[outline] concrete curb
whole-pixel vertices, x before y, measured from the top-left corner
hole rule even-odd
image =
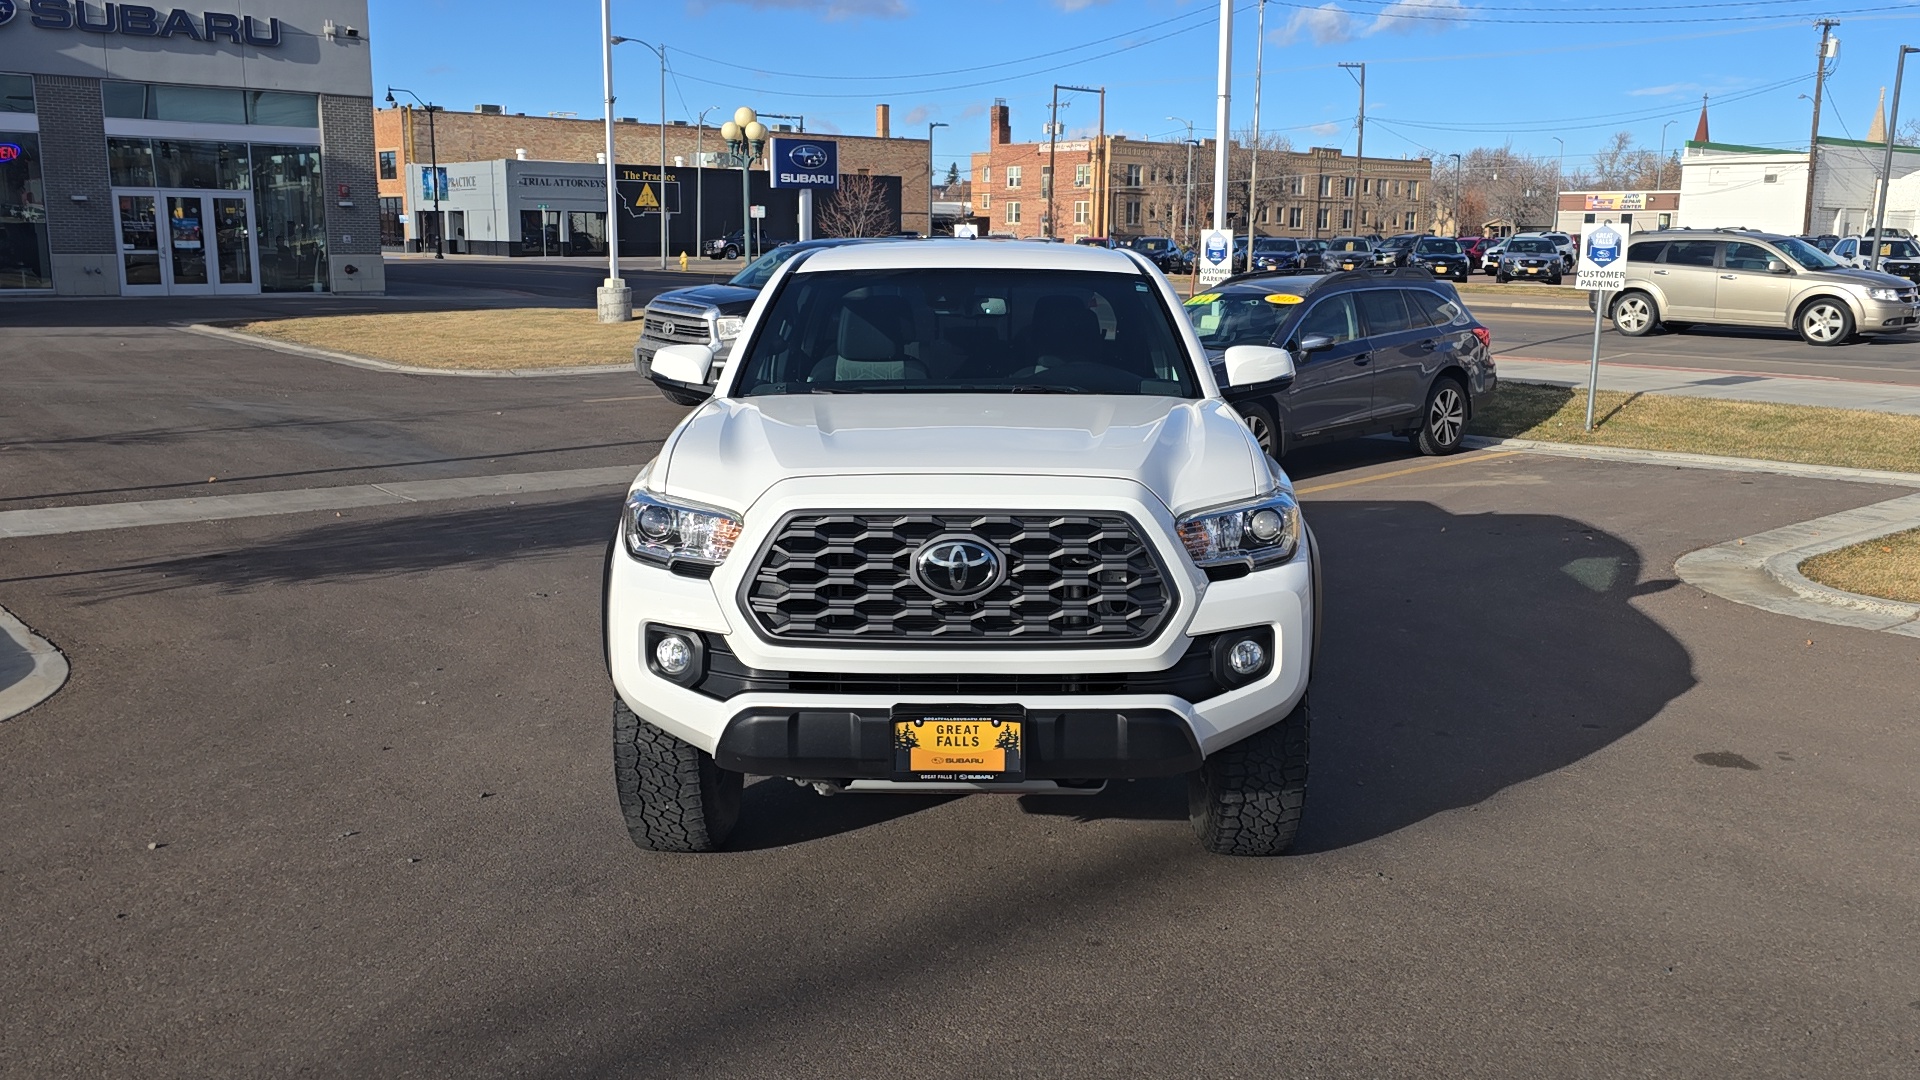
[[[70,674],[69,662],[56,647],[34,633],[4,608],[0,608],[0,658],[8,661],[0,664],[0,674],[18,664],[18,656],[24,656],[29,665],[26,673],[9,684],[0,685],[0,722],[12,719],[48,699],[64,685]],[[17,651],[16,657],[8,658],[5,653]]]
[[[1557,443],[1522,439],[1467,436],[1462,445],[1477,449],[1512,449],[1565,457],[1712,470],[1767,473],[1814,479],[1836,480],[1920,489],[1920,473],[1911,473],[1672,452]]]
[[[1895,633],[1920,639],[1920,605],[1851,593],[1812,582],[1799,573],[1798,566],[1806,558],[1920,526],[1920,495],[1912,495],[1791,525],[1688,553],[1675,562],[1676,573],[1690,584],[1728,600],[1780,614],[1832,624]]]
[[[526,378],[605,374],[634,371],[632,364],[618,364],[539,369],[473,370],[429,368],[394,363],[342,352],[283,342],[213,324],[190,324],[177,328],[187,332],[342,365],[397,374],[473,378]]]

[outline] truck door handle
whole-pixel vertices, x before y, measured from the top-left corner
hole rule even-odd
[[[1423,351],[1430,352],[1435,350],[1438,346],[1438,342],[1432,338],[1421,342],[1420,347]]]

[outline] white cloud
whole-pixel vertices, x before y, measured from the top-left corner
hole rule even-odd
[[[929,106],[921,105],[911,109],[900,119],[903,124],[916,127],[927,123],[935,117],[935,111]]]
[[[1311,126],[1309,130],[1312,134],[1322,136],[1335,134],[1343,130],[1344,125],[1336,122],[1329,122]]]
[[[1331,0],[1319,7],[1297,9],[1286,25],[1273,36],[1277,42],[1287,44],[1307,35],[1318,45],[1338,44],[1359,37],[1367,37],[1382,33],[1440,33],[1458,25],[1453,16],[1472,10],[1460,0],[1398,0],[1382,10],[1368,24],[1362,16],[1350,13]]]
[[[1067,12],[1076,12],[1091,7],[1108,3],[1110,0],[1054,0],[1055,7]]]
[[[910,14],[910,9],[905,0],[696,0],[688,6],[695,9],[725,5],[743,6],[760,10],[785,10],[817,13],[829,20],[868,18],[903,18]]]

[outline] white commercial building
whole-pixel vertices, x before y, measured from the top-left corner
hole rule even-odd
[[[1687,225],[1696,228],[1745,228],[1789,234],[1857,234],[1874,223],[1886,144],[1822,137],[1818,141],[1811,226],[1805,229],[1808,158],[1807,152],[1709,142],[1687,142],[1682,164],[1681,199]],[[1888,227],[1920,229],[1920,148],[1895,146],[1886,219]]]

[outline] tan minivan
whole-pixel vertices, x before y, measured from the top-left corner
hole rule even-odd
[[[1845,267],[1811,245],[1794,237],[1742,231],[1675,230],[1641,235],[1629,247],[1625,288],[1612,297],[1609,315],[1620,334],[1638,337],[1665,328],[1676,331],[1697,323],[1794,329],[1811,345],[1838,346],[1860,335],[1899,334],[1913,328],[1920,315],[1920,288],[1902,277]]]

